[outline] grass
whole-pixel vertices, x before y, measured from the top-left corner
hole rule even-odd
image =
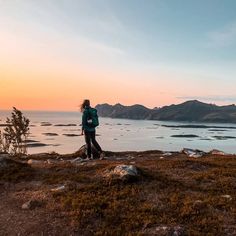
[[[0,165],[0,181],[17,183],[16,182],[27,180],[26,181],[32,180],[30,179],[34,178],[34,173],[35,175],[33,168],[26,164],[13,161],[14,160],[7,159],[6,162],[6,166],[2,167]]]
[[[120,163],[129,163],[129,161],[98,161],[96,165],[78,166],[73,166],[72,164],[52,165],[44,169],[41,173],[40,177],[44,184],[47,185],[67,183],[69,188],[65,191],[52,193],[55,205],[53,210],[63,212],[69,217],[71,223],[70,227],[80,235],[147,235],[151,232],[155,232],[155,227],[162,226],[172,227],[179,226],[183,229],[183,235],[236,235],[236,230],[235,226],[236,212],[235,196],[236,190],[236,161],[235,157],[224,157],[210,156],[199,159],[188,159],[181,154],[175,157],[162,160],[152,156],[153,152],[143,154],[135,159],[136,165],[139,169],[141,174],[139,178],[132,181],[110,180],[103,177],[104,170],[111,169]],[[228,194],[232,199],[222,196]]]
[[[155,225],[179,225],[183,227],[186,235],[224,235],[227,227],[227,219],[235,219],[235,202],[223,197],[224,194],[229,194],[235,199],[235,182],[236,174],[235,159],[207,158],[208,159],[190,160],[186,159],[166,160],[153,160],[137,162],[137,166],[142,170],[142,177],[137,182],[131,183],[125,183],[121,181],[109,183],[98,175],[95,174],[88,177],[88,173],[97,173],[102,172],[104,166],[95,167],[88,169],[79,169],[79,173],[77,177],[66,178],[75,181],[75,179],[84,184],[82,186],[64,193],[54,195],[55,199],[60,202],[62,209],[70,212],[79,233],[83,233],[99,235],[120,235],[124,234],[137,235],[145,234],[145,228]]]

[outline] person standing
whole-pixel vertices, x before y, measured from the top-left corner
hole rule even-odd
[[[98,152],[100,156],[100,159],[104,159],[104,153],[102,150],[102,149],[96,140],[96,128],[99,124],[98,118],[97,111],[96,109],[91,107],[90,104],[90,100],[86,99],[85,99],[81,105],[81,112],[83,112],[82,119],[82,130],[81,135],[84,135],[87,149],[87,158],[88,160],[92,159],[92,153],[91,142]]]

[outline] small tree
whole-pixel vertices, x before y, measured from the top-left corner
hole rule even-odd
[[[15,155],[16,154],[26,154],[27,152],[26,144],[26,140],[29,134],[29,126],[30,120],[23,116],[22,112],[14,107],[13,106],[13,111],[11,114],[11,118],[7,118],[6,123],[7,126],[4,128],[4,132],[2,133],[1,134],[0,149],[2,146],[2,150],[6,152],[9,152]]]

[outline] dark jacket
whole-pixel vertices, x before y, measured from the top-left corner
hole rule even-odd
[[[84,112],[83,110],[82,121],[82,130],[91,132],[96,130],[95,129],[94,127],[89,127],[88,123],[89,115],[89,109],[91,109],[91,107],[85,107]]]

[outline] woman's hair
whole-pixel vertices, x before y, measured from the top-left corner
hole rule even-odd
[[[81,105],[80,108],[80,109],[82,112],[85,108],[86,107],[90,106],[90,100],[86,99],[85,99]]]

